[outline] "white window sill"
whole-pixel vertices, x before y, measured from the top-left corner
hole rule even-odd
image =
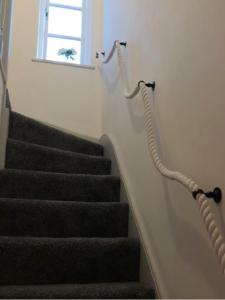
[[[95,70],[95,67],[92,65],[77,64],[71,63],[61,62],[49,60],[43,59],[32,59],[32,62],[39,63],[45,63],[49,64],[65,66],[70,67],[80,68],[84,69]]]

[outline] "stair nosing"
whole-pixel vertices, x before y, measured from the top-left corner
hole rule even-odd
[[[59,153],[67,155],[66,154],[72,155],[83,158],[95,159],[100,161],[111,162],[111,160],[103,156],[94,155],[77,152],[62,149],[48,146],[43,145],[29,142],[8,137],[7,141],[11,142],[18,142],[18,143],[27,145],[33,147],[41,149]]]
[[[21,203],[22,205],[22,201],[24,201],[32,205],[31,203],[37,203],[44,206],[46,204],[52,204],[57,206],[64,205],[64,206],[68,205],[80,206],[78,205],[85,206],[91,206],[89,205],[96,206],[104,206],[109,207],[107,206],[129,207],[129,204],[125,202],[117,202],[119,201],[111,202],[92,202],[72,201],[54,200],[42,199],[44,200],[39,199],[19,198],[12,198],[0,197],[0,202],[2,201],[14,202]]]
[[[65,242],[82,242],[95,243],[100,242],[111,243],[128,242],[136,244],[138,247],[140,244],[140,242],[138,238],[132,237],[42,237],[12,236],[0,236],[0,240],[9,241],[22,242],[20,241],[33,242],[39,242],[38,246],[40,246],[40,242],[47,243],[54,242],[58,243]]]
[[[70,178],[68,177],[80,178],[78,177],[87,178],[95,178],[97,179],[106,178],[120,181],[120,177],[119,176],[111,175],[90,174],[86,174],[80,173],[82,174],[72,173],[68,173],[52,172],[37,170],[31,170],[15,169],[11,169],[7,168],[9,169],[4,169],[0,170],[0,176],[2,172],[10,174],[17,174],[22,173],[28,175],[37,174],[41,175],[45,177],[48,176],[61,177],[63,177],[61,176]]]

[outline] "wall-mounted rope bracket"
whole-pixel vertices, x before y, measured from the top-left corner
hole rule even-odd
[[[146,83],[145,81],[141,80],[140,82],[139,80],[138,86],[140,87],[141,82],[142,83],[146,85],[146,87],[151,88],[152,88],[153,91],[155,91],[156,86],[156,82],[154,81],[151,83]]]
[[[207,198],[212,199],[213,199],[215,203],[219,204],[222,200],[222,190],[220,188],[216,187],[213,191],[208,192],[204,192],[204,191],[200,189],[198,190],[193,192],[192,194],[195,200],[196,200],[198,195],[200,194],[204,194]]]
[[[127,47],[127,42],[120,42],[120,45],[125,47],[126,49]]]
[[[96,59],[99,59],[100,55],[101,54],[104,58],[106,54],[105,51],[101,51],[103,52],[96,52]]]

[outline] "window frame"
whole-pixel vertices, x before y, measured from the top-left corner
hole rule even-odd
[[[50,3],[50,0],[40,0],[40,6],[38,36],[37,58],[47,60],[47,41],[48,37],[58,38],[77,41],[81,42],[81,52],[80,63],[81,65],[86,64],[91,64],[91,4],[92,0],[82,0],[82,7],[71,6],[69,5],[64,5],[56,3]],[[56,7],[64,9],[70,9],[76,11],[82,11],[81,37],[63,35],[59,34],[51,34],[48,32],[49,16],[49,7]],[[67,63],[73,63],[72,61]]]

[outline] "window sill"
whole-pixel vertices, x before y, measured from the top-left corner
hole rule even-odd
[[[49,60],[43,59],[32,59],[32,62],[39,63],[46,63],[48,64],[59,65],[68,67],[72,67],[84,69],[95,70],[95,67],[92,65],[77,64],[71,63],[61,62]]]

